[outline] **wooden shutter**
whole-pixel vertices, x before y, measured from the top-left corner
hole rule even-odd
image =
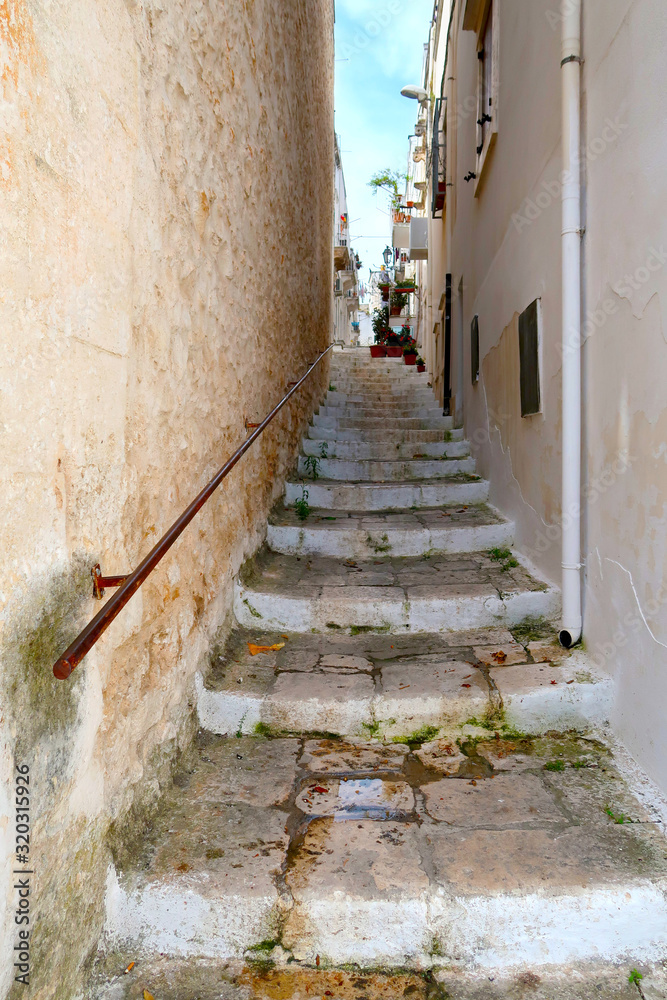
[[[474,315],[471,325],[471,377],[473,385],[479,381],[479,323],[478,316]]]
[[[526,416],[539,413],[541,408],[540,389],[539,354],[539,302],[535,299],[519,317],[520,382],[521,400],[521,416]]]

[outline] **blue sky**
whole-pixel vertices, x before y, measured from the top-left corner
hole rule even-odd
[[[408,137],[413,130],[418,110],[417,102],[403,98],[399,92],[407,83],[421,83],[424,44],[427,40],[434,0],[336,0],[336,130],[340,137],[353,245],[363,261],[362,278],[367,279],[369,266],[376,268],[382,264],[382,251],[389,241],[388,201],[382,191],[375,197],[367,183],[376,171],[386,168],[406,170]]]

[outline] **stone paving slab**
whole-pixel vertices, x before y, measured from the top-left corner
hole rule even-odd
[[[304,814],[314,817],[332,816],[338,820],[367,819],[379,820],[384,819],[407,818],[414,812],[415,806],[414,792],[406,782],[398,782],[387,779],[371,778],[352,779],[346,777],[342,779],[326,780],[326,786],[318,782],[308,783],[297,797],[296,805]]]
[[[594,956],[602,945],[609,956],[624,956],[630,948],[639,962],[667,946],[667,842],[634,799],[615,767],[611,751],[595,741],[574,736],[509,739],[462,739],[448,754],[441,740],[410,747],[376,741],[224,739],[202,734],[196,748],[186,757],[133,869],[109,878],[107,936],[111,945],[171,954],[240,957],[248,948],[272,939],[299,960],[362,964],[460,962],[502,969],[525,960],[541,967],[550,961]],[[641,822],[620,823],[602,806],[611,793]],[[474,778],[447,775],[441,761],[465,756]],[[501,766],[514,754],[522,767],[491,773],[492,747]],[[559,760],[565,769],[549,767]]]
[[[215,962],[200,958],[188,961],[168,959],[137,960],[136,951],[128,950],[105,957],[99,964],[92,983],[85,995],[75,1000],[144,1000],[144,989],[157,1000],[328,1000],[399,1000],[447,1000],[448,994],[430,975],[426,976],[408,972],[366,972],[358,969],[340,970],[299,966],[273,967],[262,960],[264,953],[258,952],[258,962],[240,963]],[[136,964],[127,976],[124,971],[133,960]],[[611,995],[603,994],[599,1000],[611,1000]]]

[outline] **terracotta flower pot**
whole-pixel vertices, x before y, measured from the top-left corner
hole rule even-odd
[[[389,300],[389,290],[382,292],[382,301],[384,302],[388,302]]]
[[[384,346],[379,344],[370,345],[370,352],[372,358],[382,358],[386,356],[386,350]]]
[[[391,306],[390,309],[390,315],[393,316],[400,316],[401,312],[401,307],[399,306]]]
[[[424,365],[417,365],[417,368],[418,372],[422,373],[426,370],[426,366]]]
[[[404,354],[403,356],[404,364],[412,366],[416,364],[416,360],[417,354]]]
[[[394,346],[387,345],[386,350],[386,356],[392,358],[400,358],[402,355],[402,348],[400,345]]]

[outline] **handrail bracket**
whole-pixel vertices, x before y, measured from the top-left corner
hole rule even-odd
[[[93,596],[98,600],[102,600],[104,596],[106,588],[117,588],[123,585],[129,575],[115,576],[103,576],[101,570],[99,563],[91,569],[91,573],[93,580]]]

